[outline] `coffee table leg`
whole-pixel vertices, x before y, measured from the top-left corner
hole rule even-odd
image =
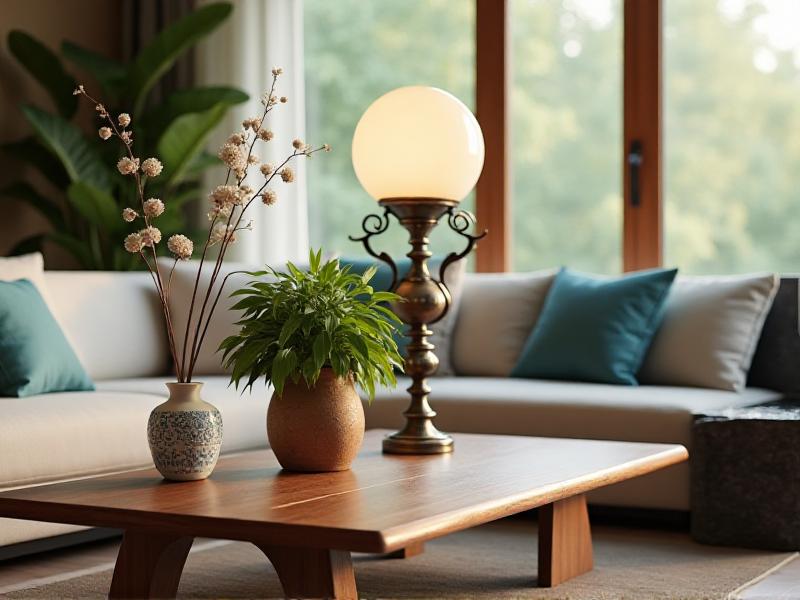
[[[397,558],[404,559],[413,557],[424,553],[424,542],[420,542],[411,544],[399,550],[386,554],[386,558]]]
[[[175,598],[182,571],[194,537],[154,534],[129,530],[125,532],[116,563],[109,593],[109,598]]]
[[[539,587],[552,587],[583,573],[593,569],[593,558],[591,534],[585,494],[564,499],[539,508],[539,532],[538,581]]]
[[[256,544],[268,558],[274,567],[282,584],[286,598],[328,598],[357,600],[358,596],[350,553],[346,551],[334,550],[281,547]]]

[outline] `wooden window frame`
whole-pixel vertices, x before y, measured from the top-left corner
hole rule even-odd
[[[623,0],[623,140],[621,162],[623,173],[623,227],[622,256],[623,270],[628,271],[661,266],[663,252],[662,133],[662,18],[663,0]],[[489,234],[477,248],[476,269],[480,272],[508,271],[512,267],[511,190],[510,163],[508,150],[509,136],[510,57],[509,0],[476,0],[476,113],[484,135],[486,154],[483,172],[476,187],[476,213],[480,227],[489,229]],[[642,160],[639,169],[639,201],[635,204],[631,182],[632,175],[629,154],[633,141],[638,141],[642,149]]]

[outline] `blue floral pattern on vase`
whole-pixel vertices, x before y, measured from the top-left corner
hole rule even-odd
[[[210,410],[186,410],[182,411],[154,410],[148,419],[148,439],[152,456],[157,469],[166,479],[181,480],[192,480],[203,479],[209,476],[218,459],[223,435],[222,418],[217,408]]]

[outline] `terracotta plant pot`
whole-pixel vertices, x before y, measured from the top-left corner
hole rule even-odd
[[[170,393],[168,400],[153,409],[148,422],[148,441],[155,466],[165,479],[179,481],[187,481],[205,479],[212,473],[219,456],[223,433],[221,416],[216,407],[200,398],[201,383],[166,383]]]
[[[322,372],[315,386],[310,389],[301,378],[300,383],[286,382],[282,395],[273,394],[268,408],[267,425],[269,443],[283,469],[295,471],[314,472],[327,472],[348,470],[363,442],[365,423],[363,407],[354,385],[352,377],[343,378],[335,376],[332,369],[326,368]]]

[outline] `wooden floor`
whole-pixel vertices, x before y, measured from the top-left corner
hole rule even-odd
[[[115,561],[121,540],[116,538],[48,552],[37,555],[0,562],[0,596],[5,591],[9,591],[26,582],[36,579],[59,578],[64,575],[78,571],[94,570]],[[734,597],[738,600],[800,600],[800,557],[781,567],[754,585]],[[198,544],[209,541],[197,539]]]

